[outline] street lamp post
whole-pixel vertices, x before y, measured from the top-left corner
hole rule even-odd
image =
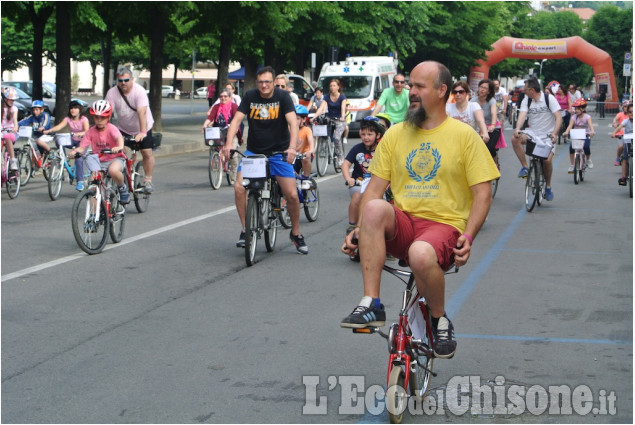
[[[540,67],[539,72],[539,79],[541,79],[542,69],[543,63],[548,60],[547,59],[543,59],[539,62],[536,62],[533,64]]]

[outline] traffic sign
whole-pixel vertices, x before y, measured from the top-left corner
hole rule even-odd
[[[631,64],[626,64],[625,62],[623,70],[623,76],[631,76]]]
[[[624,63],[627,64],[631,64],[632,62],[632,54],[630,52],[626,52],[624,58]]]

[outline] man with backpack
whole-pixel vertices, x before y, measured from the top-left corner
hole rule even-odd
[[[542,139],[542,144],[547,144],[552,146],[551,152],[543,164],[546,183],[545,199],[550,202],[555,197],[551,188],[551,179],[553,168],[552,160],[555,153],[555,146],[552,141],[557,139],[559,130],[562,123],[562,117],[560,113],[560,106],[555,97],[541,90],[539,81],[535,78],[529,78],[525,84],[525,97],[522,101],[518,118],[512,139],[513,148],[522,166],[518,178],[527,178],[528,173],[527,162],[524,149],[528,136],[520,132],[526,119],[532,132]]]

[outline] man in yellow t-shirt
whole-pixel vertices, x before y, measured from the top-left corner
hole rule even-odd
[[[472,244],[487,215],[491,202],[491,181],[501,176],[484,143],[471,127],[447,116],[445,107],[452,84],[451,74],[445,66],[437,62],[423,62],[416,66],[410,75],[410,105],[405,122],[391,127],[377,147],[370,169],[372,176],[362,198],[357,228],[348,235],[341,251],[350,256],[358,246],[352,241],[358,237],[364,287],[364,297],[352,313],[340,323],[343,328],[357,328],[383,326],[385,322],[385,312],[379,298],[381,272],[387,252],[398,258],[408,261],[415,276],[418,292],[427,299],[432,318],[435,356],[442,358],[452,358],[456,349],[453,325],[445,314],[445,286],[444,273],[453,263],[461,267],[468,261]],[[394,206],[380,199],[389,183],[395,199]]]

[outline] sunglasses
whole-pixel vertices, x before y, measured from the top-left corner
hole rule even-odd
[[[275,85],[276,88],[286,88],[286,85]]]
[[[396,80],[392,82],[394,83],[392,84],[405,84],[405,79],[404,81],[400,81]]]
[[[117,82],[122,83],[126,83],[131,80],[130,79],[130,78],[117,78]]]
[[[457,94],[463,94],[467,92],[464,90],[453,90],[452,93],[456,95]]]

